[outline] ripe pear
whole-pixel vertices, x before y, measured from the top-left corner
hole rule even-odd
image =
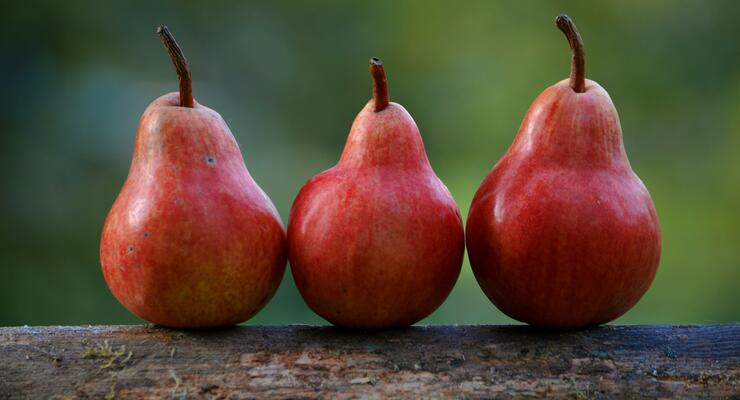
[[[335,325],[350,328],[377,329],[410,325],[429,315],[445,300],[455,283],[460,271],[464,249],[464,235],[460,213],[449,191],[431,169],[418,128],[413,119],[401,105],[389,102],[387,84],[382,62],[374,57],[369,64],[374,83],[373,97],[355,119],[339,162],[336,166],[310,179],[300,191],[292,207],[288,227],[288,249],[293,276],[302,296],[312,310]]]
[[[607,92],[595,82],[585,79],[583,43],[571,19],[563,15],[556,19],[557,26],[565,33],[573,53],[571,77],[552,86],[538,96],[529,109],[511,147],[489,173],[474,196],[467,222],[467,247],[472,268],[483,291],[500,310],[514,319],[545,328],[569,329],[605,323],[619,317],[631,308],[649,288],[658,267],[661,250],[661,240],[658,219],[650,194],[630,166],[624,147],[618,114]]]
[[[102,234],[100,254],[104,277],[115,297],[130,311],[141,318],[159,325],[178,328],[205,328],[232,325],[246,320],[258,312],[273,296],[283,276],[287,255],[285,232],[274,205],[249,174],[234,136],[218,113],[193,100],[191,74],[183,53],[165,26],[161,26],[158,31],[176,67],[180,80],[180,91],[162,96],[151,103],[142,116],[136,138],[132,163],[127,179],[106,220]]]

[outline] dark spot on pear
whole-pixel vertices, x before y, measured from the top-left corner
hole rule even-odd
[[[134,251],[134,247],[133,245],[129,245],[128,248],[128,252],[130,253]]]
[[[149,237],[150,235],[151,234],[147,231],[144,232],[144,237]]]
[[[213,166],[215,165],[217,161],[215,156],[206,156],[206,161],[209,166]]]

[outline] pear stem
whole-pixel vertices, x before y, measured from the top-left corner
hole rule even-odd
[[[165,47],[176,69],[179,81],[180,106],[184,107],[193,108],[194,104],[192,89],[192,78],[190,69],[187,61],[181,49],[167,27],[164,25],[160,25],[157,30],[161,40]]]
[[[372,57],[369,62],[369,70],[373,79],[373,89],[374,111],[377,112],[381,111],[387,107],[390,101],[387,84],[386,76],[384,70],[383,63],[378,57]]]
[[[574,23],[568,15],[560,15],[556,17],[556,26],[565,34],[572,52],[572,60],[570,78],[570,85],[573,90],[578,93],[585,93],[585,58],[583,41]]]

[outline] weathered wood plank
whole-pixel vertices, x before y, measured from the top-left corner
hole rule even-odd
[[[607,326],[573,333],[546,333],[520,326],[436,326],[377,332],[349,332],[327,327],[288,326],[284,327],[240,327],[210,332],[184,332],[151,327],[46,327],[0,328],[0,398],[226,398],[288,397],[292,398],[413,397],[509,397],[588,398],[613,397],[642,398],[669,397],[740,397],[740,324],[706,326]]]

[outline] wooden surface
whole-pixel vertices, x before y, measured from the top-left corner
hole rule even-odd
[[[284,327],[241,327],[209,332],[185,332],[149,327],[40,327],[0,328],[0,398],[242,398],[287,397],[291,398],[420,397],[488,398],[495,397],[601,398],[711,397],[740,398],[740,324],[704,326],[609,326],[572,333],[542,333],[526,327],[494,326],[437,326],[378,332],[349,332],[327,327],[288,326]]]

